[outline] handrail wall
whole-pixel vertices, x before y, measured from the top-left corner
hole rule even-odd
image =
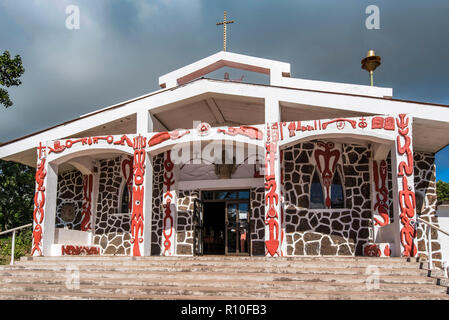
[[[13,265],[14,263],[15,242],[15,236],[17,231],[24,229],[28,227],[32,227],[33,224],[31,223],[25,225],[11,229],[0,232],[0,236],[3,235],[10,233],[12,233],[12,241],[11,256],[11,260],[10,265]]]
[[[429,222],[426,221],[419,217],[417,217],[417,220],[427,225],[427,248],[428,252],[427,253],[428,257],[429,269],[434,269],[432,253],[431,240],[431,228],[436,230],[448,236],[449,236],[449,232],[445,231]],[[444,275],[447,279],[448,277],[447,266],[447,262],[443,260],[443,267]]]

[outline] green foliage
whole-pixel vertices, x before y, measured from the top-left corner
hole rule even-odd
[[[34,205],[33,201],[34,197],[35,181],[35,169],[21,164],[0,160],[0,231],[9,229],[33,222],[32,221],[33,209]]]
[[[0,85],[8,87],[13,86],[17,86],[21,84],[20,77],[25,71],[24,67],[22,66],[22,62],[21,57],[17,54],[12,60],[8,51],[5,51],[0,57]],[[2,104],[7,108],[13,105],[13,104],[6,89],[0,88],[0,104]]]
[[[32,241],[32,231],[31,227],[21,230],[16,233],[15,243],[15,247],[14,254],[16,260],[23,256],[29,255],[31,251]],[[0,264],[8,264],[11,258],[12,234],[8,234],[8,236],[3,236],[0,240]]]
[[[440,204],[444,201],[449,201],[449,183],[441,180],[439,180],[436,185],[437,185],[437,198],[438,204]]]

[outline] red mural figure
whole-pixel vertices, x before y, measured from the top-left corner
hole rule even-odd
[[[279,196],[277,192],[277,186],[275,164],[279,138],[278,123],[273,123],[271,126],[267,124],[266,156],[265,159],[265,205],[269,207],[266,211],[266,216],[265,223],[269,228],[269,240],[265,241],[267,252],[273,257],[278,251],[280,241],[279,240],[280,229],[279,222],[279,216],[277,211],[277,207],[279,202]]]
[[[122,168],[122,172],[125,180],[125,183],[128,189],[129,198],[128,207],[128,211],[131,212],[132,208],[132,199],[133,179],[133,174],[132,176],[133,168],[133,158],[128,158],[130,159],[124,159],[121,164]]]
[[[164,162],[164,170],[165,168],[164,177],[164,181],[165,191],[163,195],[163,199],[164,217],[163,221],[164,249],[164,255],[171,255],[172,253],[171,240],[170,240],[173,234],[173,229],[174,220],[172,215],[171,206],[172,201],[174,197],[172,193],[171,187],[175,184],[174,173],[174,164],[171,159],[171,152],[170,150],[166,152],[166,158]]]
[[[376,195],[376,202],[374,206],[374,210],[377,210],[378,214],[382,217],[383,221],[381,221],[374,216],[375,225],[384,226],[389,224],[389,217],[387,204],[388,196],[388,190],[386,185],[387,169],[387,164],[385,160],[381,160],[379,169],[377,161],[373,161],[373,170],[374,180]]]
[[[34,204],[33,219],[34,223],[33,234],[33,246],[31,251],[31,255],[36,255],[34,254],[42,255],[41,245],[43,229],[42,228],[42,223],[44,219],[45,193],[45,188],[44,183],[47,172],[45,169],[46,158],[42,158],[38,164],[35,176],[36,188],[34,199]]]
[[[340,151],[336,149],[332,150],[335,146],[333,142],[329,142],[325,143],[320,141],[317,146],[325,148],[323,150],[317,149],[314,151],[314,155],[317,167],[322,177],[323,184],[325,187],[325,203],[327,208],[331,208],[331,202],[330,187],[332,183],[333,177],[335,173],[336,167],[340,157]]]
[[[313,125],[307,124],[307,122],[306,121],[306,125],[302,125],[301,121],[291,122],[289,124],[287,128],[288,128],[289,132],[289,137],[292,137],[296,135],[296,131],[303,131],[301,132],[310,131],[320,130],[322,129],[321,120],[314,120]],[[283,125],[285,126],[286,124],[284,121]],[[328,122],[326,125],[330,123],[332,122]]]
[[[365,118],[363,117],[362,116],[359,120],[358,126],[360,127],[358,128],[365,129],[368,125]]]
[[[123,135],[119,141],[115,141],[114,144],[115,145],[125,145],[125,141],[129,147],[133,147],[133,143],[130,138],[129,138],[125,135]]]
[[[92,198],[93,180],[93,176],[94,175],[90,174],[84,176],[83,187],[83,195],[82,214],[81,229],[82,231],[86,231],[91,230],[91,218]]]
[[[134,183],[132,200],[133,199],[131,222],[131,234],[132,236],[131,243],[133,243],[133,256],[140,256],[141,254],[139,244],[143,242],[144,218],[143,214],[144,196],[144,186],[143,186],[145,170],[145,155],[146,139],[140,135],[136,137],[135,136],[133,145],[134,147],[133,174],[133,179]]]
[[[133,243],[133,256],[140,256],[141,254],[139,244],[143,242],[143,227],[144,229],[143,221],[144,219],[143,214],[144,186],[133,186],[133,200],[131,224],[131,232],[132,236],[131,243]]]
[[[404,247],[403,256],[415,256],[417,252],[417,249],[414,243],[414,239],[416,236],[416,231],[414,227],[410,222],[414,219],[416,203],[414,191],[409,190],[408,186],[408,182],[406,176],[402,176],[402,191],[399,192],[400,214],[400,220],[403,226],[400,232],[401,243]]]
[[[415,193],[409,185],[408,179],[411,178],[410,183],[414,183],[412,175],[413,173],[413,154],[410,147],[411,143],[411,137],[408,136],[409,130],[408,126],[409,122],[409,118],[405,120],[405,114],[399,114],[399,119],[395,119],[398,127],[397,146],[398,155],[406,155],[407,161],[401,161],[398,166],[398,177],[402,177],[402,189],[399,194],[400,219],[402,226],[400,233],[401,243],[404,248],[403,255],[406,256],[415,256],[417,253],[417,249],[414,240],[416,237],[416,231],[414,227],[415,210],[416,204]],[[401,145],[401,140],[405,141],[403,145]]]
[[[239,127],[230,127],[229,126],[227,130],[221,129],[217,129],[217,133],[222,133],[233,136],[239,135],[243,135],[248,137],[252,139],[262,140],[263,138],[263,132],[258,129],[259,128],[248,126],[241,126]]]
[[[389,117],[385,118],[378,116],[372,118],[372,129],[380,129],[391,130],[391,131],[395,130],[395,121],[393,117]]]
[[[403,160],[399,165],[398,169],[399,171],[398,175],[402,176],[405,174],[408,176],[413,173],[413,155],[410,147],[411,141],[411,137],[407,135],[409,131],[408,124],[409,120],[404,121],[405,114],[399,114],[400,121],[397,119],[398,130],[399,136],[397,136],[397,146],[399,155],[407,154],[407,164]],[[401,147],[401,136],[405,140],[403,145]]]
[[[154,146],[171,139],[171,140],[175,140],[180,138],[190,133],[189,129],[184,131],[177,130],[173,130],[175,131],[167,132],[161,132],[154,135],[150,138],[148,142],[148,146],[150,147]]]
[[[281,174],[280,178],[281,182],[281,195],[282,203],[284,202],[284,192],[283,188],[284,184],[284,169],[283,165],[284,159],[284,151],[280,149],[280,170]],[[281,205],[280,212],[280,216],[281,234],[281,238],[280,240],[281,244],[281,249],[283,243],[284,237],[284,230],[282,227],[284,224],[285,214],[283,205]],[[283,256],[282,248],[281,251],[281,256]],[[281,133],[282,131],[282,126],[281,128]]]
[[[53,147],[48,146],[48,154],[55,153],[60,153],[70,148],[77,143],[81,143],[83,146],[86,145],[98,144],[99,141],[102,140],[106,141],[109,144],[120,145],[124,146],[126,141],[127,147],[133,147],[133,143],[130,138],[125,135],[123,135],[120,140],[114,142],[114,136],[105,136],[87,137],[71,140],[73,139],[67,139],[62,145],[60,141],[54,141]],[[42,146],[40,145],[38,148],[39,151],[41,151]]]
[[[99,255],[101,250],[97,247],[82,246],[74,245],[64,245],[61,247],[62,255]]]
[[[381,251],[376,244],[371,244],[373,245],[369,245],[364,248],[364,256],[373,257],[380,257],[381,255]]]
[[[337,129],[342,130],[345,126],[345,122],[347,122],[351,125],[353,129],[356,129],[357,122],[354,120],[347,119],[343,118],[337,118],[323,123],[322,125],[322,129],[325,130],[329,124],[334,123],[336,123]]]
[[[391,250],[388,244],[387,244],[384,249],[384,255],[386,256],[390,256],[391,254]]]

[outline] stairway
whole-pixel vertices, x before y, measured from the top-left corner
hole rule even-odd
[[[13,266],[0,265],[0,299],[205,299],[209,300],[218,299],[365,299],[449,299],[447,279],[443,279],[440,274],[426,269],[427,263],[403,258],[341,257],[309,257],[280,258],[215,256],[193,257],[140,257],[136,258],[124,256],[73,256],[71,257],[55,257],[23,258]],[[379,270],[378,288],[367,287],[367,277],[373,278],[373,271]],[[72,279],[76,278],[79,273],[79,289]]]

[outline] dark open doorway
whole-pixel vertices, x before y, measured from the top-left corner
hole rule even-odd
[[[232,255],[249,255],[250,250],[249,231],[249,214],[250,210],[249,201],[250,190],[235,190],[223,191],[202,191],[202,228],[203,236],[202,240],[203,248],[203,254]]]
[[[204,211],[203,215],[204,235],[203,241],[204,245],[204,254],[225,254],[225,202],[204,202]]]

